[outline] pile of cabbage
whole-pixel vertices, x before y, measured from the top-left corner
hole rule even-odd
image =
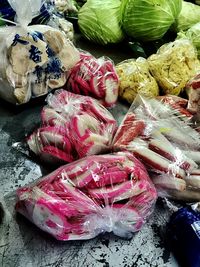
[[[182,8],[182,0],[120,0],[88,0],[79,11],[78,20],[79,28],[86,38],[93,42],[102,44],[117,43],[123,40],[126,35],[141,41],[153,41],[162,38],[170,28],[177,20]]]

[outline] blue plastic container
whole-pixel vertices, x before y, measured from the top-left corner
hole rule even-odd
[[[186,267],[200,267],[200,213],[189,206],[190,207],[185,207],[180,209],[171,216],[170,221],[167,227],[167,236],[170,243],[170,247],[174,253],[181,266]]]

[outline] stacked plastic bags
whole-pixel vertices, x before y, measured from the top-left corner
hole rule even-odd
[[[58,164],[70,163],[63,166],[29,186],[18,189],[16,209],[40,228],[60,240],[76,240],[92,238],[103,232],[113,232],[119,236],[129,238],[135,232],[139,230],[152,212],[157,196],[155,185],[160,195],[187,200],[200,200],[200,170],[197,166],[200,162],[200,136],[198,131],[192,128],[191,120],[194,114],[199,112],[192,105],[199,96],[195,83],[199,76],[187,84],[190,96],[189,106],[188,101],[174,96],[169,96],[147,99],[140,96],[136,98],[118,129],[116,120],[104,106],[111,107],[117,102],[119,85],[121,96],[131,103],[140,89],[140,84],[144,85],[144,76],[148,83],[154,86],[153,95],[150,89],[146,87],[147,96],[156,96],[159,89],[157,83],[151,75],[145,60],[123,62],[117,66],[118,76],[113,63],[110,59],[103,57],[97,59],[88,53],[77,50],[63,32],[68,32],[68,28],[65,24],[61,30],[53,28],[55,21],[50,21],[53,27],[41,25],[28,26],[41,8],[42,0],[28,1],[21,1],[9,0],[12,9],[16,11],[16,26],[0,28],[0,53],[1,57],[0,70],[0,96],[10,102],[20,104],[28,102],[31,98],[47,94],[50,90],[62,87],[66,90],[58,90],[54,95],[50,94],[47,99],[47,104],[41,112],[41,126],[27,138],[29,149],[47,163]],[[139,78],[135,76],[136,70],[146,66],[143,75]],[[149,177],[146,169],[150,172],[152,182]],[[134,88],[131,87],[135,81]]]
[[[92,238],[102,232],[111,231],[120,236],[127,237],[132,233],[139,230],[152,211],[156,198],[155,184],[160,196],[166,196],[188,201],[196,201],[200,199],[200,172],[198,166],[200,159],[200,136],[197,130],[193,129],[191,122],[193,114],[187,110],[188,101],[175,96],[167,96],[148,99],[138,96],[133,103],[121,124],[116,132],[117,127],[116,122],[109,112],[95,100],[90,97],[77,95],[61,90],[48,97],[47,101],[48,105],[42,109],[42,126],[27,139],[30,149],[44,160],[53,163],[72,162],[38,181],[35,185],[26,187],[18,190],[18,199],[17,210],[23,214],[42,229],[50,233],[58,239],[64,240]],[[96,156],[96,155],[114,150],[123,152]],[[151,183],[145,168],[149,171],[152,181]]]
[[[9,21],[17,26],[2,27],[0,30],[0,55],[1,59],[0,68],[0,97],[14,104],[22,104],[26,103],[32,98],[38,97],[46,94],[53,89],[64,88],[73,92],[92,96],[100,100],[106,106],[112,106],[117,102],[119,81],[112,61],[106,58],[101,58],[97,59],[91,55],[80,52],[75,48],[69,39],[73,39],[72,25],[67,22],[63,19],[52,14],[51,19],[47,23],[51,26],[43,25],[37,25],[28,26],[31,21],[39,12],[43,3],[41,0],[33,1],[22,1],[8,0],[10,6],[16,13],[15,22]]]

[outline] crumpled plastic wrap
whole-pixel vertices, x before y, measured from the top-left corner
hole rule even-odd
[[[188,101],[175,96],[169,96],[159,97],[158,100],[154,98],[150,99],[138,96],[133,103],[114,137],[113,144],[115,150],[127,150],[133,152],[136,157],[142,160],[142,161],[150,172],[150,176],[155,185],[158,190],[160,196],[167,196],[188,201],[195,200],[200,200],[200,172],[199,168],[200,160],[200,134],[192,126],[191,120],[193,116],[186,108]]]
[[[159,88],[157,83],[153,76],[150,73],[147,61],[145,58],[140,57],[135,60],[135,59],[126,60],[120,63],[116,66],[117,73],[119,77],[120,82],[119,89],[119,95],[121,99],[125,100],[129,103],[132,104],[132,103],[137,95],[138,94],[143,95],[147,97],[154,97],[158,95],[159,93]]]
[[[89,95],[101,101],[102,104],[107,107],[111,107],[115,105],[117,101],[118,96],[119,80],[115,68],[114,63],[110,59],[105,57],[101,57],[97,59],[93,56],[88,53],[81,51],[80,56],[80,60],[67,74],[67,78],[66,89],[74,93],[85,95]]]
[[[189,40],[185,39],[180,39],[163,45],[157,52],[157,53],[152,55],[147,59],[149,66],[150,71],[153,76],[156,80],[158,84],[165,95],[166,94],[179,95],[184,89],[187,83],[194,75],[200,71],[200,63],[197,57],[197,52],[193,45]]]
[[[42,126],[29,136],[27,141],[30,149],[44,161],[52,163],[61,163],[70,162],[88,155],[99,154],[105,152],[110,151],[112,139],[117,129],[117,122],[108,110],[101,105],[98,101],[90,97],[73,94],[64,90],[57,90],[54,95],[49,95],[47,99],[48,105],[44,107],[41,113],[42,122]]]
[[[41,229],[52,235],[59,240],[80,240],[93,238],[99,234],[106,232],[113,232],[114,234],[124,238],[131,238],[134,232],[139,231],[151,213],[152,213],[157,196],[156,190],[149,177],[144,167],[131,153],[125,152],[113,154],[92,156],[87,157],[80,160],[61,167],[52,173],[42,178],[32,185],[23,187],[17,190],[17,194],[18,198],[16,206],[17,212],[21,213]]]
[[[0,30],[0,55],[1,59],[0,68],[0,97],[12,103],[21,104],[28,102],[32,97],[36,97],[47,94],[47,92],[53,89],[62,87],[66,81],[66,72],[78,62],[80,57],[79,52],[65,36],[65,34],[60,31],[48,26],[40,25],[27,26],[29,22],[41,5],[41,0],[36,1],[32,0],[27,1],[25,6],[24,1],[9,0],[9,2],[16,11],[17,17],[17,26],[2,27]]]

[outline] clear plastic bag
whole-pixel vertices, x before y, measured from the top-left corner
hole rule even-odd
[[[0,68],[0,97],[12,103],[21,104],[28,102],[31,97],[36,97],[47,94],[49,90],[62,87],[66,81],[66,72],[79,61],[79,52],[67,38],[66,38],[64,33],[49,26],[39,25],[27,26],[31,20],[41,7],[41,0],[18,1],[14,1],[9,0],[11,7],[15,10],[17,15],[16,22],[17,22],[16,26],[1,27],[0,32],[0,55],[1,59]]]
[[[72,0],[55,0],[55,5],[56,7],[59,12],[64,14],[69,12],[76,13],[74,14],[78,13],[78,8],[76,7],[78,7],[76,3],[76,1]]]
[[[46,1],[42,1],[42,3],[40,9],[38,9],[38,14],[36,14],[33,18],[31,22],[31,24],[45,24],[49,20],[51,15],[55,12],[55,8],[54,1],[52,0],[44,0]],[[0,25],[6,25],[4,24],[10,25],[9,21],[14,21],[15,19],[16,13],[14,9],[10,5],[8,0],[1,0],[0,11]]]
[[[115,105],[117,101],[118,95],[119,80],[115,69],[114,64],[110,59],[105,57],[101,57],[97,59],[93,56],[88,53],[81,52],[80,56],[81,58],[79,62],[68,72],[67,78],[66,89],[74,93],[91,96],[101,101],[102,104],[107,107],[111,107]]]
[[[184,89],[187,83],[194,75],[200,71],[200,63],[197,57],[197,52],[191,41],[187,39],[181,39],[164,45],[158,50],[156,54],[151,55],[147,60],[149,65],[150,72],[156,80],[164,94],[179,95]]]
[[[190,112],[194,115],[196,122],[198,122],[199,124],[200,118],[200,74],[198,74],[192,78],[187,84],[186,87],[186,91],[188,95],[189,100],[188,101],[188,107],[187,107]]]
[[[159,88],[157,83],[153,76],[150,73],[147,61],[145,58],[140,57],[136,60],[134,59],[126,60],[120,63],[116,66],[117,73],[119,77],[120,82],[119,89],[119,96],[124,100],[131,104],[134,100],[137,95],[138,94],[143,95],[147,97],[154,97],[158,95],[159,93]]]
[[[199,169],[200,157],[200,135],[192,126],[191,122],[192,114],[183,107],[188,104],[186,100],[172,96],[159,97],[158,100],[153,98],[149,99],[138,96],[133,103],[124,119],[115,136],[113,142],[114,150],[128,150],[134,153],[135,156],[141,159],[151,174],[150,176],[158,190],[160,196],[168,196],[181,199],[184,200],[193,199],[195,200],[200,199],[200,173]],[[186,192],[190,195],[186,198]],[[191,190],[195,194],[190,194]],[[183,191],[183,197],[180,196]]]
[[[53,14],[47,24],[48,25],[59,30],[63,32],[70,41],[74,41],[74,31],[73,24],[65,19],[61,17],[54,14],[54,16]]]
[[[41,114],[42,126],[29,137],[27,141],[30,148],[36,155],[39,155],[42,160],[53,163],[60,163],[71,162],[79,158],[89,155],[104,153],[110,151],[112,139],[117,129],[117,122],[108,110],[101,105],[98,101],[90,97],[73,94],[64,90],[57,90],[54,95],[49,95],[47,99],[48,105],[44,107]]]
[[[59,240],[74,240],[89,239],[105,232],[112,232],[121,237],[128,238],[132,237],[133,233],[141,229],[141,228],[153,210],[157,195],[156,191],[143,165],[131,153],[125,152],[120,152],[115,154],[90,156],[61,167],[52,173],[42,178],[32,185],[19,188],[17,192],[18,200],[16,206],[16,210],[22,214],[43,230],[49,233]]]

